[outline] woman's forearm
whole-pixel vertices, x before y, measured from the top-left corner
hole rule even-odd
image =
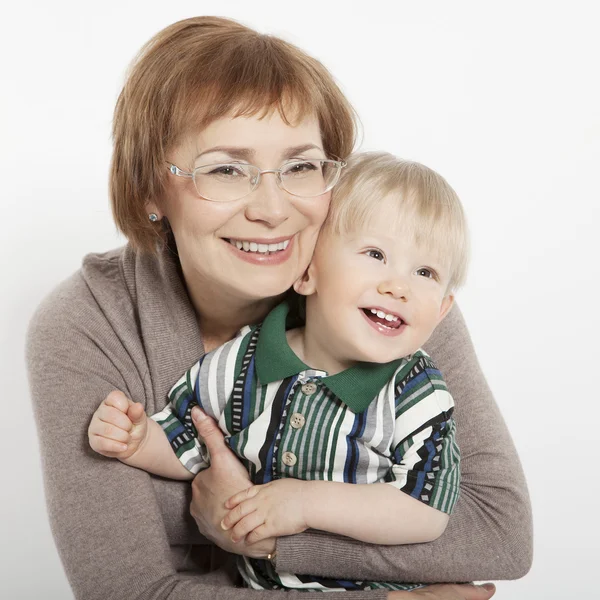
[[[277,546],[277,570],[359,579],[435,582],[440,581],[464,581],[488,579],[511,579],[523,576],[530,569],[532,554],[532,523],[528,493],[519,459],[505,424],[481,372],[461,315],[456,306],[436,332],[426,349],[442,372],[455,401],[455,418],[457,425],[457,439],[461,452],[461,495],[444,534],[433,542],[408,546],[374,546],[320,532],[310,532],[279,539]]]

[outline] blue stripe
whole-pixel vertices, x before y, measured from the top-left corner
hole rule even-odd
[[[409,380],[404,387],[402,391],[401,397],[410,392],[410,390],[419,384],[425,379],[430,379],[428,373],[432,369],[427,369],[414,377]]]
[[[242,397],[242,405],[241,428],[245,429],[250,425],[249,416],[251,400],[252,381],[255,376],[255,356],[253,353],[246,372]]]
[[[411,495],[412,496],[418,499],[421,495],[425,484],[427,482],[426,478],[426,474],[431,471],[433,460],[436,454],[436,443],[440,438],[439,432],[435,432],[433,436],[425,442],[424,446],[428,451],[427,461],[418,472],[414,489]]]
[[[358,448],[357,437],[361,437],[364,433],[366,422],[365,413],[360,413],[355,415],[354,423],[350,434],[346,436],[347,446],[348,449],[344,469],[344,482],[349,483],[356,483],[356,473],[357,469],[359,452]]]
[[[171,442],[176,438],[176,437],[185,433],[186,433],[186,430],[184,426],[180,423],[178,427],[169,432],[167,436],[170,443]]]

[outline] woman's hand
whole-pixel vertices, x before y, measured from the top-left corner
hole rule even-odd
[[[482,585],[462,584],[441,584],[431,585],[408,592],[400,591],[388,593],[387,598],[389,600],[487,600],[493,596],[496,590],[495,586],[491,583],[487,583]]]
[[[192,411],[192,418],[199,435],[203,440],[210,454],[211,466],[197,475],[192,482],[192,500],[190,511],[201,533],[224,550],[254,558],[264,558],[275,551],[276,539],[271,537],[251,545],[246,545],[244,541],[233,543],[229,533],[220,525],[228,511],[224,503],[235,494],[252,486],[248,473],[236,456],[225,444],[223,435],[213,419],[206,416],[199,408],[195,407]]]

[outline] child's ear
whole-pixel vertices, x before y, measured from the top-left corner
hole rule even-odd
[[[308,296],[314,294],[316,290],[316,280],[314,271],[313,267],[311,263],[302,276],[295,281],[293,285],[294,289],[298,294]]]
[[[440,309],[440,315],[438,323],[442,321],[446,316],[452,307],[454,303],[454,294],[449,294],[443,298]]]

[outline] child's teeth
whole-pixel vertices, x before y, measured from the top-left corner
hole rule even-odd
[[[371,309],[371,313],[377,315],[377,310],[375,309]]]
[[[379,318],[383,318],[385,317],[385,313],[383,311],[379,310],[375,312]]]
[[[394,317],[392,315],[388,314],[385,315],[385,320],[388,321],[393,321],[394,319]]]

